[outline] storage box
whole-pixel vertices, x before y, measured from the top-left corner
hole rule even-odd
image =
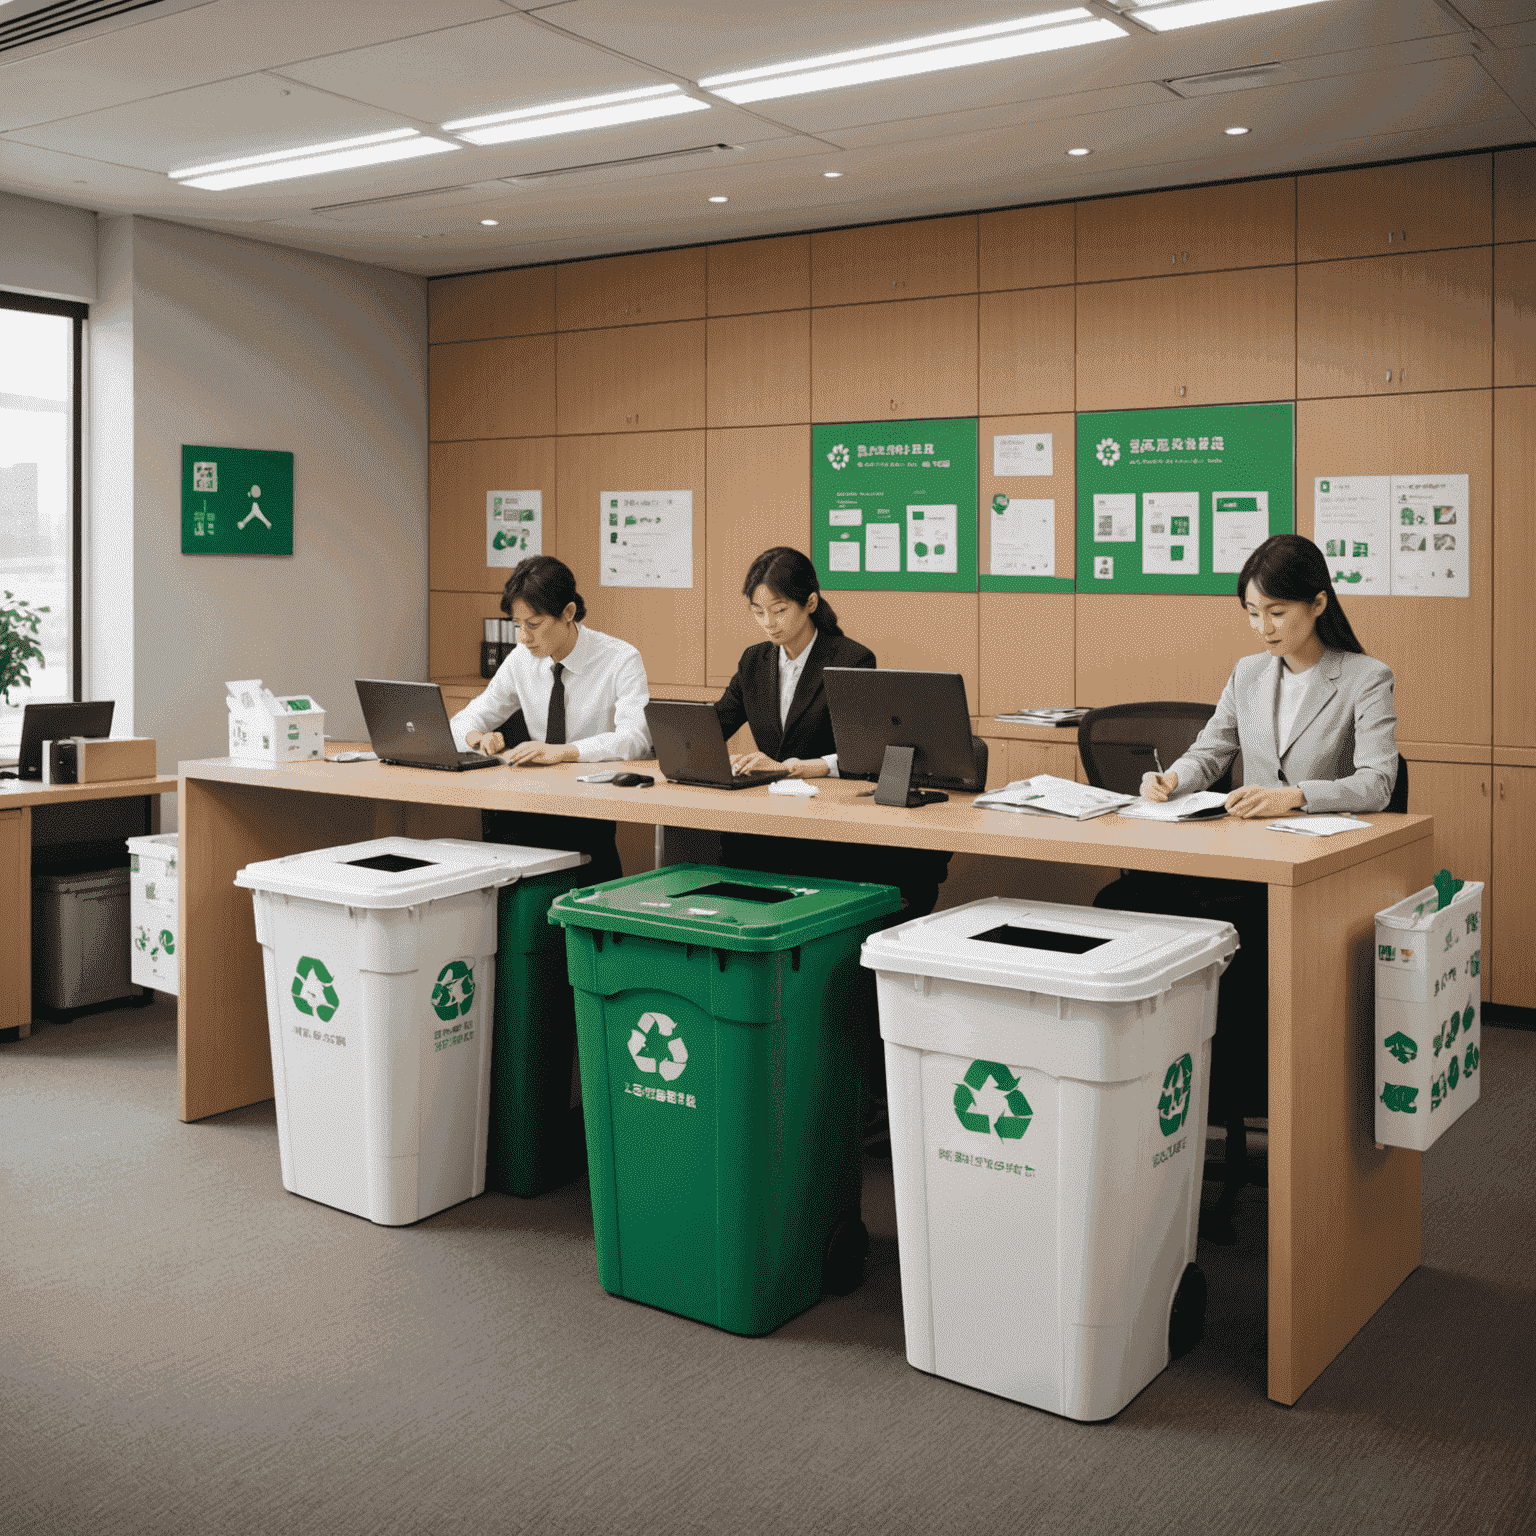
[[[49,784],[96,783],[151,777],[156,774],[156,741],[152,738],[101,738],[74,737],[43,743],[42,761],[44,782]]]
[[[173,995],[179,994],[179,907],[178,834],[172,833],[126,839],[130,857],[129,881],[130,897],[131,971],[133,983]]]
[[[129,894],[128,871],[118,868],[66,875],[37,875],[32,878],[34,987],[44,1006],[61,1010],[81,1008],[133,995],[128,954]]]
[[[226,682],[227,693],[229,757],[244,763],[269,766],[324,757],[324,709],[309,695],[275,696],[259,679]]]

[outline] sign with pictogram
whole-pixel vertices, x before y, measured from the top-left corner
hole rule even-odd
[[[1158,1104],[1159,1125],[1164,1138],[1175,1135],[1185,1123],[1191,1102],[1193,1072],[1191,1056],[1186,1053],[1171,1064],[1165,1074],[1162,1091]]]
[[[339,998],[334,985],[334,978],[323,962],[313,957],[303,956],[298,962],[291,986],[291,997],[297,1011],[307,1016],[317,1017],[321,1022],[328,1023],[339,1009]]]
[[[437,976],[431,999],[433,1010],[439,1019],[448,1022],[470,1013],[473,1006],[476,989],[472,966],[465,960],[453,960],[443,967]]]
[[[293,515],[294,455],[287,451],[183,445],[181,488],[182,554],[291,556],[293,552]]]
[[[657,1074],[668,1083],[682,1075],[688,1060],[688,1053],[682,1037],[676,1033],[677,1025],[668,1015],[648,1011],[641,1015],[631,1033],[628,1048],[637,1068],[642,1072]]]
[[[1033,1111],[1020,1086],[1020,1079],[1005,1064],[975,1059],[967,1070],[962,1081],[954,1086],[953,1104],[959,1121],[967,1130],[989,1136],[994,1130],[1000,1139],[1017,1141],[1023,1137],[1033,1116]]]

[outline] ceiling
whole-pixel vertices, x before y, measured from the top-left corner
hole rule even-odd
[[[138,213],[429,275],[1536,141],[1536,0],[1337,0],[1159,35],[1124,21],[1124,37],[1032,56],[737,106],[696,86],[702,77],[1062,9],[1070,0],[545,0],[159,0],[86,28],[7,50],[3,29],[58,0],[0,0],[0,189],[111,213]],[[447,138],[439,125],[457,118],[657,85],[676,85],[710,105],[708,111],[223,191],[202,190],[168,180],[171,169],[409,127]],[[1263,64],[1284,66],[1262,87],[1185,99],[1162,82]],[[514,178],[718,144],[730,149],[528,180]],[[1132,11],[1135,0],[1076,0],[1102,19]]]

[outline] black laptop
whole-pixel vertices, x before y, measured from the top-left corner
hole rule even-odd
[[[500,765],[500,759],[477,752],[461,752],[456,748],[439,685],[385,680],[357,679],[355,684],[374,752],[380,761],[391,764],[448,771],[463,771]]]
[[[711,703],[651,700],[646,706],[646,716],[660,769],[669,782],[732,790],[754,787],[790,776],[785,769],[733,774],[726,744],[718,717]]]
[[[100,701],[36,703],[24,706],[16,777],[22,780],[40,781],[42,777],[42,746],[45,741],[81,737],[99,739],[109,736],[116,701]]]

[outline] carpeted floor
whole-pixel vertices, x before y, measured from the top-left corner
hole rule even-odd
[[[142,1533],[775,1532],[1063,1532],[1504,1533],[1536,1530],[1536,1035],[1485,1027],[1483,1101],[1426,1157],[1425,1262],[1292,1410],[1264,1399],[1263,1191],[1247,1192],[1238,1248],[1201,1248],[1213,1295],[1206,1339],[1107,1425],[1082,1426],[916,1372],[905,1363],[889,1163],[869,1163],[870,1278],[853,1296],[825,1301],[766,1339],[745,1340],[603,1294],[596,1281],[585,1185],[529,1202],[490,1194],[409,1229],[385,1230],[283,1192],[270,1102],[191,1126],[176,1121],[175,1012],[165,1006],[77,1021],[0,1049],[0,1287],[0,1529],[7,1533]]]

